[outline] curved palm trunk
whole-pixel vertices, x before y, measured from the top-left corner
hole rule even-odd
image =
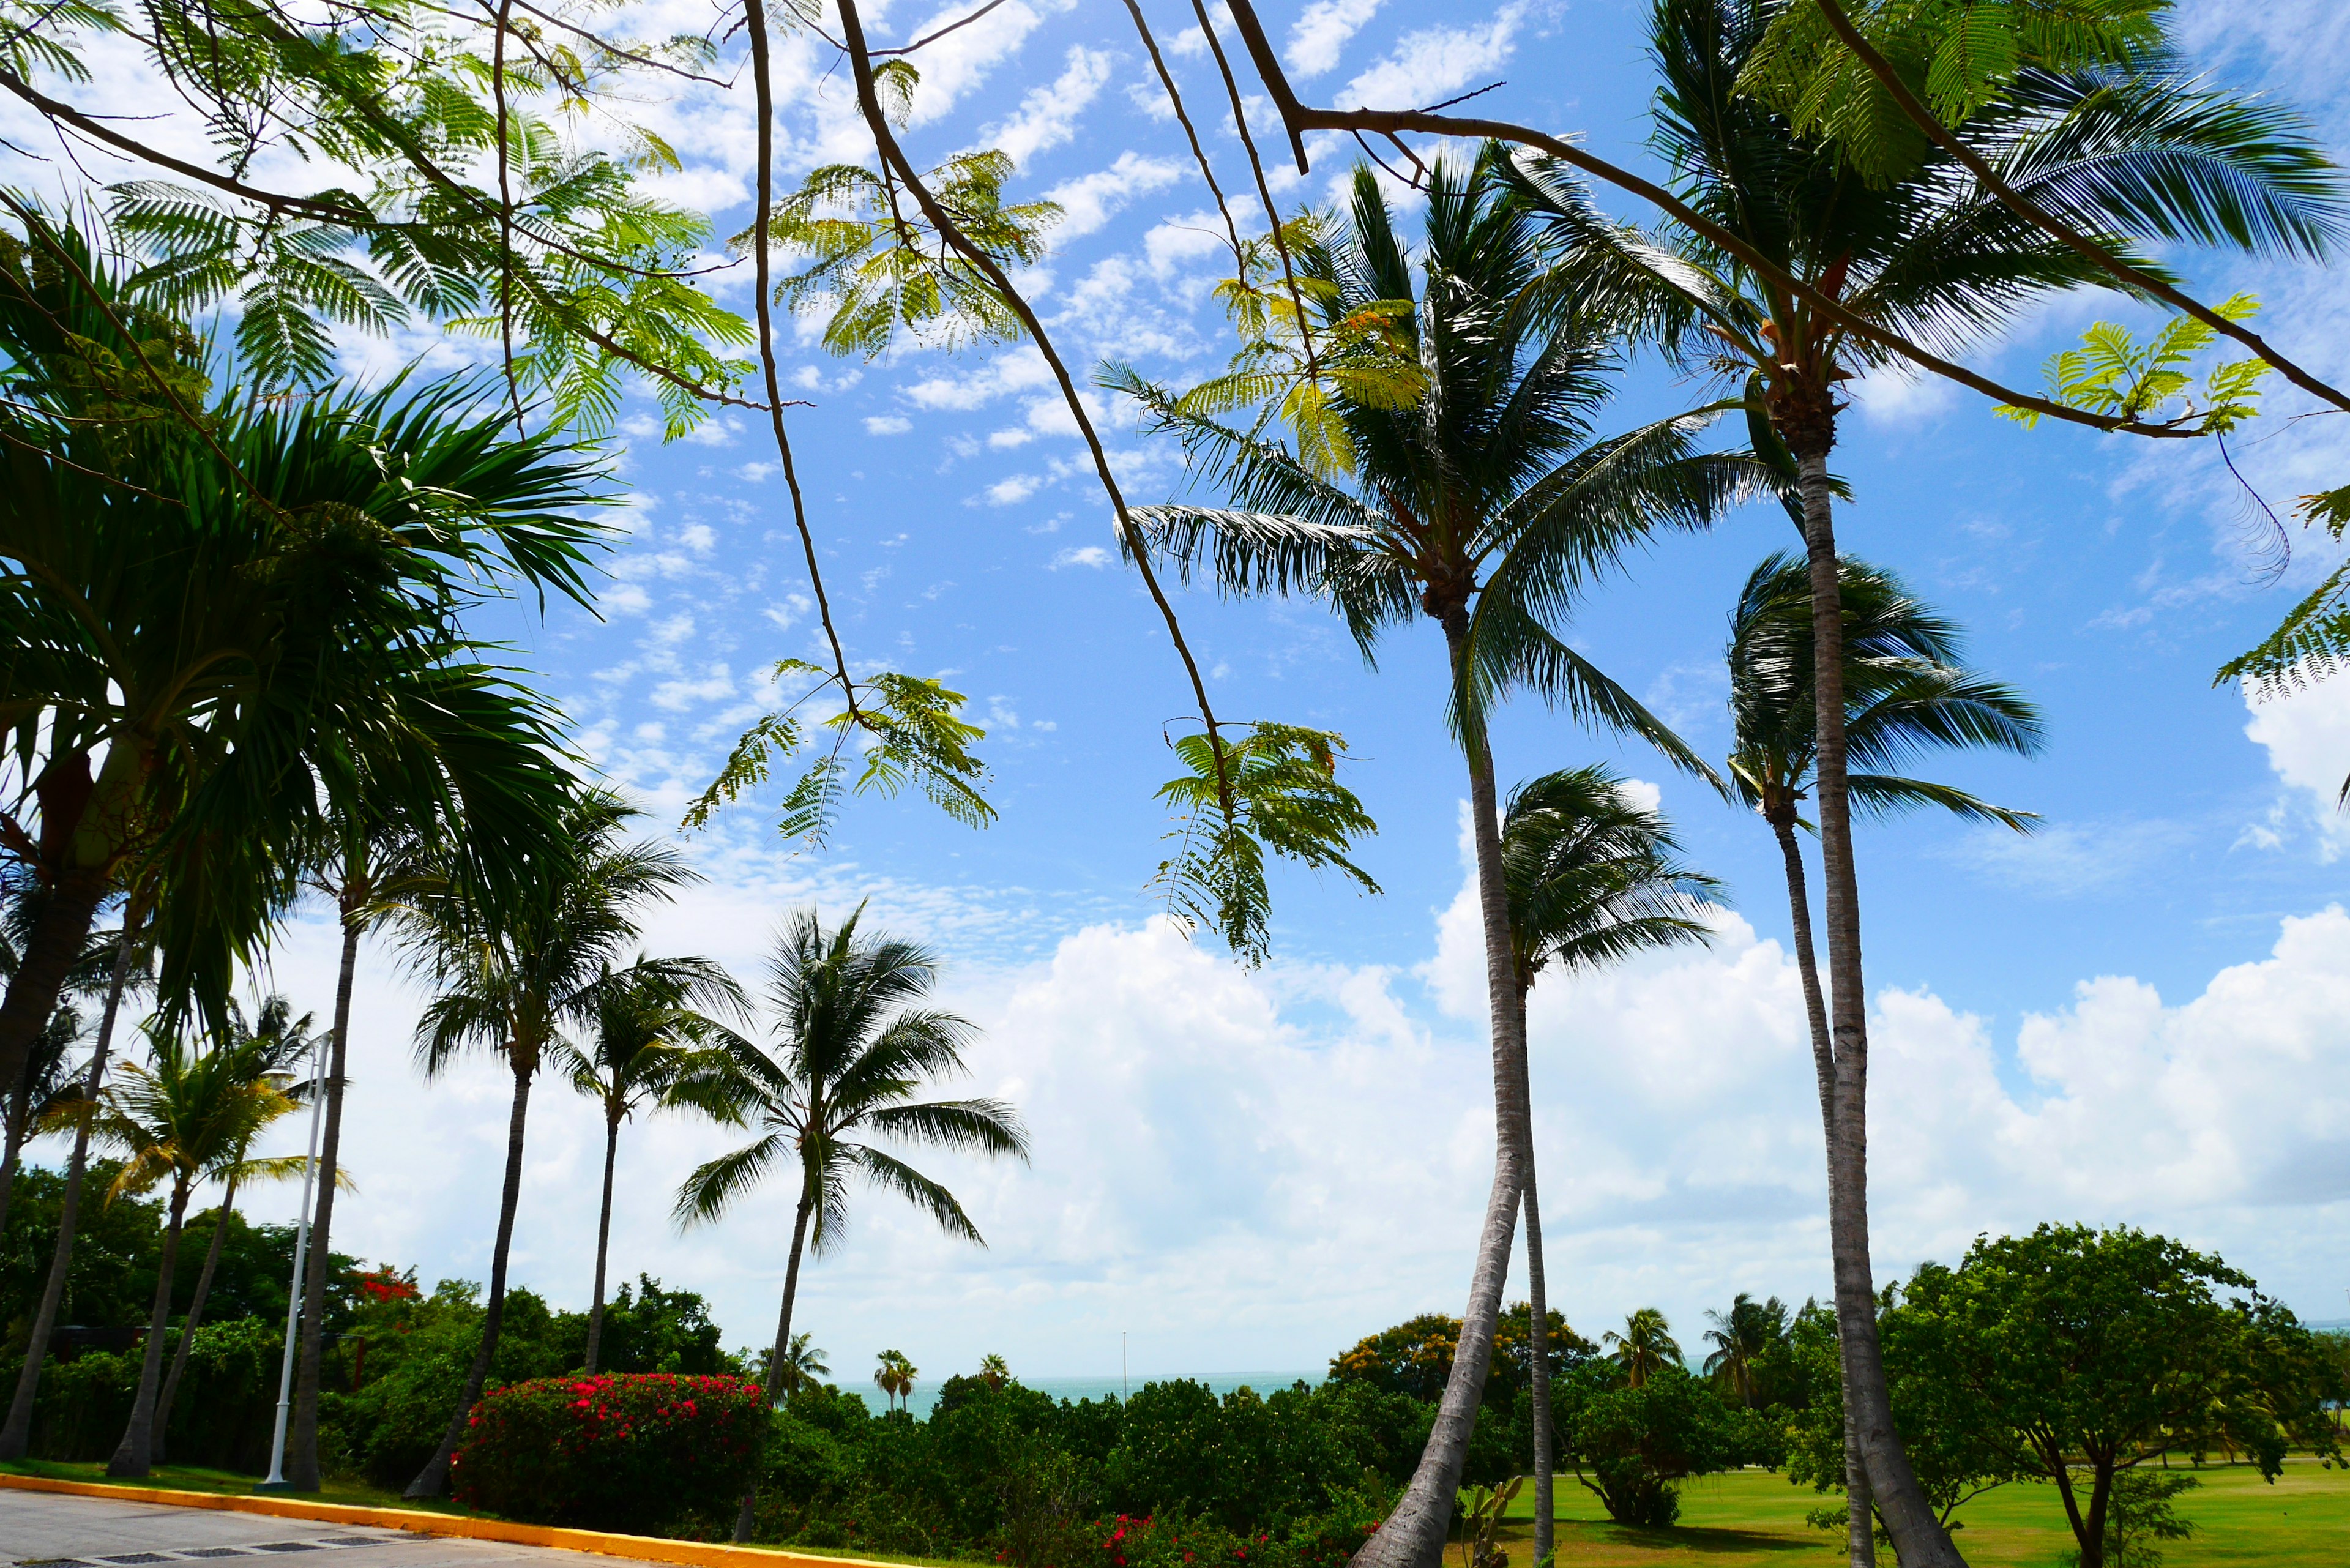
[[[592,1376],[598,1369],[600,1337],[605,1314],[608,1248],[619,1128],[619,1116],[608,1115],[607,1137],[594,1278],[593,1297],[586,1346],[584,1370]]]
[[[364,898],[348,883],[342,902],[342,941],[310,1245],[303,1285],[296,1386],[291,1436],[284,1469],[291,1490],[315,1492],[321,1487],[318,1445],[319,1399],[322,1372],[324,1298],[330,1261],[330,1234],[336,1192],[349,1019],[356,961],[362,929],[356,915]]]
[[[77,1130],[60,1206],[57,1237],[51,1266],[36,1314],[24,1364],[5,1424],[0,1426],[0,1460],[23,1459],[28,1447],[35,1399],[68,1273],[88,1152],[90,1118],[85,1116]],[[110,981],[100,1027],[85,1083],[85,1106],[96,1104],[128,973],[141,911],[134,909],[126,914],[124,931]]]
[[[1770,822],[1782,851],[1790,900],[1793,936],[1810,1031],[1828,1159],[1832,1232],[1835,1223],[1839,1168],[1833,1155],[1835,1098],[1833,1047],[1815,955],[1806,877],[1789,807],[1787,821],[1773,815]],[[1875,1568],[1874,1519],[1866,1469],[1859,1449],[1849,1378],[1840,1378],[1844,1429],[1844,1460],[1847,1502],[1847,1552],[1850,1568]]]
[[[1830,415],[1796,451],[1813,600],[1814,670],[1816,708],[1816,794],[1824,870],[1825,921],[1828,946],[1835,1101],[1827,1130],[1831,1174],[1830,1210],[1840,1349],[1854,1432],[1873,1495],[1904,1568],[1963,1568],[1964,1561],[1919,1486],[1894,1427],[1877,1326],[1866,1202],[1866,1030],[1858,899],[1846,784],[1841,597],[1826,452],[1834,440]]]
[[[519,1197],[527,1107],[533,1073],[527,1068],[516,1067],[510,1120],[504,1179],[481,1339],[469,1371],[463,1392],[434,1454],[402,1495],[410,1500],[439,1496],[444,1489],[452,1455],[463,1436],[471,1412],[482,1395],[496,1345],[502,1318],[512,1237]]]
[[[1497,794],[1491,757],[1482,734],[1471,734],[1467,744],[1479,898],[1484,932],[1497,1131],[1495,1169],[1455,1356],[1434,1425],[1413,1478],[1388,1520],[1352,1558],[1355,1568],[1436,1568],[1440,1563],[1471,1433],[1482,1401],[1528,1165],[1525,1048],[1502,861]],[[1455,606],[1442,618],[1454,670],[1459,671],[1465,657],[1468,627],[1465,610]]]
[[[151,1459],[156,1465],[167,1462],[169,1422],[190,1357],[193,1338],[202,1322],[203,1311],[218,1265],[235,1197],[236,1179],[231,1176],[216,1215],[213,1236],[195,1286],[169,1374],[164,1381],[152,1424]]]
[[[18,965],[0,1002],[0,1084],[18,1082],[36,1040],[50,1020],[72,968],[83,951],[110,883],[103,868],[81,867],[57,873],[37,911]]]
[[[18,1105],[12,1096],[5,1120],[5,1150],[0,1150],[0,1235],[4,1235],[21,1152],[27,1139],[26,1125],[29,1116],[29,1103]]]
[[[770,1366],[767,1391],[771,1406],[779,1407],[784,1403],[788,1386],[792,1323],[805,1240],[816,1199],[810,1178],[804,1173],[803,1195],[797,1206],[775,1345]],[[736,1542],[747,1541],[755,1522],[757,1492],[754,1487],[743,1500],[733,1538]]]
[[[132,1411],[123,1437],[108,1464],[107,1474],[117,1479],[147,1477],[151,1468],[151,1443],[176,1256],[192,1182],[184,1177],[174,1183],[161,1257],[157,1286],[141,1362],[141,1371]]]

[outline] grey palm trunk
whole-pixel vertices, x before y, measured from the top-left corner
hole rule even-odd
[[[410,1500],[440,1496],[445,1488],[451,1459],[463,1438],[473,1407],[481,1397],[496,1346],[502,1319],[512,1238],[518,1203],[529,1096],[536,1061],[516,1049],[509,1058],[519,1061],[513,1070],[515,1082],[501,1207],[481,1336],[463,1393],[435,1452],[402,1494]]]
[[[584,1359],[584,1371],[591,1376],[597,1372],[606,1309],[607,1267],[615,1168],[620,1117],[619,1111],[607,1108],[607,1132],[591,1308]]]
[[[1536,1182],[1533,1160],[1528,1158],[1523,1198],[1523,1221],[1526,1231],[1530,1306],[1531,1395],[1535,1491],[1534,1563],[1539,1566],[1551,1557],[1554,1549],[1555,1461],[1547,1358],[1546,1289]]]
[[[167,1462],[169,1424],[220,1259],[235,1198],[236,1178],[232,1174],[216,1213],[213,1235],[182,1328],[171,1366],[163,1383],[151,1427],[151,1457],[152,1464]]]
[[[155,1293],[142,1354],[140,1376],[126,1431],[108,1464],[107,1474],[117,1479],[147,1477],[152,1468],[152,1442],[175,1265],[192,1181],[183,1179],[175,1180],[170,1201]]]
[[[368,895],[363,879],[351,879],[338,898],[342,922],[342,942],[310,1239],[304,1281],[296,1394],[284,1473],[293,1490],[319,1491],[322,1482],[318,1449],[320,1393],[323,1366],[325,1292],[330,1266],[331,1229],[337,1185],[348,1030],[357,956],[364,926],[359,915]]]
[[[1850,1428],[1848,1448],[1858,1449],[1871,1495],[1904,1568],[1964,1568],[1964,1562],[1917,1480],[1894,1426],[1877,1326],[1866,1202],[1866,1028],[1858,898],[1847,794],[1842,602],[1826,452],[1834,442],[1832,415],[1816,421],[1821,433],[1796,449],[1811,588],[1816,751],[1815,799],[1822,853],[1834,1102],[1826,1113],[1831,1241],[1839,1344]]]
[[[1792,929],[1813,1051],[1824,1131],[1832,1148],[1834,1136],[1835,1089],[1834,1048],[1817,966],[1806,875],[1794,829],[1794,807],[1791,802],[1770,808],[1768,819],[1782,851],[1789,896]],[[1842,1379],[1844,1462],[1847,1504],[1847,1552],[1850,1568],[1875,1568],[1874,1516],[1866,1466],[1859,1450],[1849,1379]],[[1831,1152],[1827,1173],[1832,1196],[1839,1181],[1838,1168]],[[1832,1231],[1837,1204],[1831,1196]]]
[[[807,1184],[815,1179],[804,1174],[804,1191],[795,1211],[795,1223],[766,1391],[771,1406],[780,1407],[785,1399],[789,1374],[793,1314],[806,1232],[814,1209],[815,1196]],[[732,1538],[738,1542],[749,1540],[755,1522],[757,1494],[755,1487],[744,1495]]]
[[[1492,760],[1481,732],[1468,740],[1472,832],[1485,950],[1497,1130],[1495,1171],[1480,1237],[1470,1295],[1444,1395],[1416,1471],[1388,1520],[1351,1559],[1355,1568],[1440,1568],[1470,1438],[1486,1383],[1520,1208],[1528,1178],[1525,1044],[1502,857],[1497,794]],[[1455,671],[1464,665],[1469,628],[1465,608],[1450,606],[1441,618]]]
[[[87,1161],[91,1118],[85,1116],[78,1127],[60,1205],[57,1236],[49,1272],[33,1323],[25,1360],[5,1424],[0,1424],[0,1460],[21,1460],[27,1451],[37,1389],[68,1275]],[[137,929],[143,920],[142,912],[135,909],[128,913],[85,1085],[85,1106],[96,1105],[127,980]]]

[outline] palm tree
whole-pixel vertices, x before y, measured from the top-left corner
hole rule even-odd
[[[1838,1336],[1866,1477],[1906,1568],[1955,1568],[1963,1562],[1915,1477],[1895,1431],[1876,1330],[1866,1192],[1866,1000],[1851,838],[1833,504],[1839,487],[1826,465],[1838,434],[1839,386],[1889,354],[1693,234],[1650,235],[1601,217],[1566,167],[1542,156],[1518,161],[1522,194],[1543,211],[1582,286],[1659,337],[1672,355],[1743,381],[1757,441],[1795,481],[1813,595],[1817,741],[1814,796],[1823,852],[1835,1092],[1827,1122]],[[2106,280],[2102,270],[2011,211],[1937,146],[1902,174],[1871,185],[1835,147],[1804,141],[1740,79],[1786,6],[1784,0],[1656,0],[1649,38],[1661,78],[1652,136],[1683,202],[1848,312],[1949,357],[1980,342],[2037,298]],[[2200,89],[2156,57],[2142,56],[2065,73],[2032,68],[1953,132],[2025,198],[2099,234],[2228,240],[2249,249],[2322,249],[2338,223],[2323,159],[2283,118]],[[1856,1566],[1874,1560],[1857,1491],[1849,1545]]]
[[[1711,1325],[1704,1336],[1714,1348],[1703,1364],[1703,1372],[1720,1381],[1749,1408],[1762,1402],[1758,1366],[1763,1355],[1786,1338],[1790,1312],[1775,1295],[1759,1303],[1746,1292],[1738,1293],[1727,1313],[1709,1310],[1706,1315]]]
[[[1215,401],[1171,395],[1119,370],[1107,379],[1139,400],[1156,427],[1178,435],[1199,471],[1243,511],[1179,504],[1137,512],[1149,539],[1189,574],[1203,566],[1229,594],[1303,593],[1324,598],[1343,616],[1367,659],[1386,628],[1427,615],[1443,633],[1450,673],[1450,718],[1467,765],[1486,963],[1497,1125],[1496,1163],[1453,1368],[1417,1472],[1387,1523],[1365,1550],[1367,1567],[1431,1562],[1440,1554],[1490,1358],[1530,1154],[1531,1133],[1500,837],[1498,789],[1484,723],[1492,702],[1520,684],[1581,717],[1646,737],[1682,767],[1709,772],[1664,725],[1558,636],[1558,628],[1590,581],[1660,528],[1701,528],[1732,501],[1769,482],[1769,471],[1748,456],[1698,453],[1704,417],[1670,417],[1609,439],[1594,433],[1617,367],[1614,321],[1581,311],[1548,267],[1537,227],[1507,189],[1507,158],[1490,148],[1469,171],[1442,161],[1430,173],[1423,254],[1409,255],[1372,173],[1358,170],[1346,231],[1297,247],[1326,346],[1360,339],[1419,373],[1409,397],[1335,378],[1327,407],[1339,437],[1315,448],[1346,460],[1308,459],[1257,429],[1239,431],[1211,418]]]
[[[52,1015],[50,1024],[36,1040],[18,1080],[0,1104],[0,1137],[5,1137],[5,1151],[0,1153],[0,1233],[5,1233],[6,1217],[21,1153],[27,1141],[44,1132],[57,1113],[79,1101],[82,1094],[81,1064],[72,1062],[67,1054],[82,1033],[82,1020],[73,1006],[60,1005]]]
[[[648,960],[615,971],[610,962],[638,938],[639,909],[697,877],[672,847],[624,842],[621,836],[639,812],[607,789],[582,791],[564,812],[558,826],[559,847],[531,846],[542,879],[513,898],[498,898],[470,880],[459,864],[409,900],[396,917],[409,965],[441,989],[418,1021],[418,1055],[427,1077],[437,1076],[470,1050],[486,1050],[504,1061],[513,1079],[504,1173],[482,1331],[464,1387],[438,1448],[405,1492],[411,1499],[436,1496],[445,1484],[448,1463],[487,1376],[503,1315],[531,1087],[566,1025],[590,1026],[604,987],[659,977],[688,999],[724,1000],[733,995],[732,983],[716,965],[701,959]],[[453,861],[463,851],[444,843],[439,852]]]
[[[915,1101],[927,1081],[964,1072],[963,1050],[976,1034],[968,1020],[923,1005],[939,978],[939,962],[918,944],[860,932],[862,906],[828,934],[813,909],[795,912],[777,937],[767,990],[779,1048],[743,1061],[751,1083],[745,1111],[760,1130],[754,1141],[696,1168],[679,1192],[674,1212],[682,1225],[712,1221],[778,1167],[796,1168],[797,1188],[772,1367],[789,1366],[793,1314],[805,1248],[823,1256],[847,1234],[848,1183],[853,1176],[914,1203],[949,1234],[985,1244],[960,1202],[945,1187],[866,1138],[873,1137],[1025,1161],[1028,1139],[1016,1110],[998,1099]],[[746,1495],[734,1536],[743,1540],[750,1529],[754,1498]],[[769,1396],[779,1402],[785,1391],[778,1378]]]
[[[605,1286],[617,1147],[621,1125],[637,1108],[691,1110],[727,1125],[740,1125],[746,1080],[740,1060],[756,1048],[723,1024],[687,1004],[690,990],[670,968],[641,957],[625,977],[609,972],[594,987],[588,1050],[562,1041],[552,1049],[552,1065],[577,1091],[597,1101],[605,1123],[605,1148],[593,1293],[584,1362],[585,1372],[596,1373],[605,1308]],[[746,1006],[739,990],[729,978],[721,989],[738,1013]]]
[[[214,1212],[213,1232],[151,1421],[151,1459],[157,1465],[166,1462],[169,1423],[224,1248],[239,1186],[250,1180],[269,1179],[286,1170],[286,1161],[247,1158],[251,1137],[242,1147],[224,1147],[210,1174],[224,1181],[223,1197]],[[244,1070],[276,1088],[296,1106],[308,1099],[310,1085],[296,1071],[323,1044],[312,1031],[313,1015],[292,1018],[290,1002],[280,993],[263,999],[251,1027],[246,1025],[241,1008],[232,1000],[218,1048],[243,1053],[247,1059]]]
[[[999,1391],[1013,1379],[1006,1359],[999,1354],[990,1354],[983,1357],[979,1376],[983,1383],[992,1390]]]
[[[799,1332],[793,1335],[790,1347],[780,1370],[774,1376],[774,1384],[787,1396],[803,1388],[815,1386],[831,1371],[822,1349],[812,1345],[812,1332]]]
[[[109,1192],[109,1201],[168,1183],[166,1222],[154,1300],[131,1417],[107,1469],[111,1477],[141,1477],[149,1474],[173,1273],[187,1206],[194,1184],[245,1161],[251,1141],[265,1127],[295,1106],[264,1069],[265,1055],[247,1042],[222,1039],[208,1050],[195,1050],[183,1033],[161,1021],[149,1026],[151,1066],[130,1065],[94,1106],[93,1134],[124,1154],[124,1166]],[[296,1157],[265,1165],[271,1176],[299,1168],[306,1160]]]
[[[877,1385],[884,1393],[889,1407],[894,1410],[900,1399],[910,1401],[917,1370],[900,1350],[890,1349],[879,1353],[874,1378]]]
[[[1568,971],[1600,968],[1642,950],[1706,940],[1705,906],[1719,894],[1719,884],[1674,859],[1678,845],[1662,815],[1640,804],[1608,768],[1594,765],[1556,772],[1521,786],[1508,802],[1501,836],[1504,879],[1508,892],[1519,1031],[1524,1033],[1527,999],[1539,972],[1553,964]],[[1550,1423],[1546,1282],[1535,1172],[1530,1139],[1523,1207],[1527,1242],[1535,1492],[1534,1557],[1538,1563],[1552,1553],[1555,1492],[1554,1436]],[[1530,1083],[1521,1088],[1531,1105]]]
[[[1659,1308],[1639,1309],[1628,1314],[1624,1331],[1605,1331],[1602,1343],[1615,1347],[1612,1353],[1629,1387],[1642,1386],[1650,1377],[1668,1367],[1684,1365],[1682,1351],[1669,1333],[1668,1321]]]

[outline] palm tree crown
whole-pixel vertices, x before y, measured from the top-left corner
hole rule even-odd
[[[1684,1358],[1678,1343],[1669,1333],[1668,1321],[1659,1308],[1641,1308],[1628,1314],[1624,1331],[1606,1331],[1602,1342],[1614,1347],[1613,1357],[1622,1369],[1627,1386],[1638,1387],[1666,1368],[1682,1366]]]
[[[1741,1292],[1726,1313],[1709,1309],[1706,1339],[1714,1348],[1703,1363],[1703,1372],[1718,1379],[1750,1408],[1760,1402],[1759,1366],[1765,1355],[1786,1337],[1789,1316],[1787,1306],[1775,1296],[1758,1303],[1748,1293]]]

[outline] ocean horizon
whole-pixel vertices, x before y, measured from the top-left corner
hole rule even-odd
[[[1024,1386],[1065,1401],[1124,1397],[1149,1384],[1187,1380],[1203,1383],[1219,1397],[1246,1386],[1263,1395],[1302,1381],[1313,1386],[1326,1379],[1326,1370],[1256,1370],[1228,1373],[1160,1373],[1087,1377],[1047,1376],[1014,1378]],[[917,1418],[926,1418],[935,1404],[940,1386],[955,1374],[934,1378],[920,1376],[906,1406]],[[878,1414],[889,1403],[879,1388],[858,1388],[843,1382],[843,1392],[856,1395]]]

